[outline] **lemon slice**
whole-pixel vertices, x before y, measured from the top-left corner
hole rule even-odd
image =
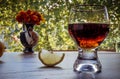
[[[2,56],[4,51],[5,51],[5,47],[3,43],[1,41],[0,43],[0,58]]]
[[[60,61],[61,63],[64,58],[65,54],[63,53],[53,53],[51,50],[51,52],[47,50],[43,49],[41,50],[43,51],[39,52],[39,58],[43,64],[49,67],[52,67],[60,63]]]

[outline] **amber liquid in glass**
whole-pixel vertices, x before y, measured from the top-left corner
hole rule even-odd
[[[109,31],[109,26],[108,28],[109,24],[101,23],[75,23],[73,24],[69,24],[68,29],[71,36],[73,38],[80,48],[85,49],[92,49],[98,47],[103,41],[106,37]]]

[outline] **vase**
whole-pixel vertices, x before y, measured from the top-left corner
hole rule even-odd
[[[34,53],[34,52],[33,48],[37,45],[39,37],[38,36],[37,32],[36,32],[32,29],[34,29],[34,24],[23,24],[23,30],[24,31],[20,32],[20,39],[21,43],[24,47],[23,51],[25,54],[29,54]]]

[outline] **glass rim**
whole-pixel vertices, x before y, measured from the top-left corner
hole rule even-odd
[[[73,4],[75,5],[71,6],[70,15],[69,16],[75,13],[77,13],[81,12],[82,14],[86,13],[84,14],[93,14],[91,13],[97,14],[95,13],[100,14],[104,17],[105,22],[104,20],[104,24],[105,23],[107,22],[108,25],[109,23],[109,18],[107,8],[105,5],[88,5],[84,4],[86,5],[76,4],[77,5]],[[69,18],[69,22],[71,23],[70,20]],[[96,21],[92,21],[95,22],[96,24]],[[101,21],[102,22],[103,24],[103,21]],[[83,23],[84,23],[84,22],[83,21]]]
[[[79,12],[80,11],[80,12],[89,12],[89,11],[105,11],[107,8],[105,5],[87,5],[86,3],[85,5],[82,4],[82,5],[81,4],[76,4],[76,5],[74,4],[74,5],[72,5],[71,10],[73,10],[73,11],[78,11]],[[92,7],[90,9],[83,10],[85,7]],[[95,9],[97,7],[98,8],[98,10],[97,9]],[[77,9],[78,6],[79,10]],[[82,9],[80,10],[80,9]],[[97,6],[98,6],[98,7]]]

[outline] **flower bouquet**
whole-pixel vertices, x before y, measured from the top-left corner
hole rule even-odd
[[[34,31],[33,30],[34,25],[40,25],[41,22],[45,22],[45,20],[42,14],[36,11],[31,10],[23,11],[24,10],[21,11],[17,14],[16,19],[18,22],[18,23],[22,23],[23,25],[23,29],[24,31],[20,33],[20,40],[23,46],[25,47],[23,51],[25,53],[33,53],[34,51],[33,52],[33,48],[38,42],[38,38],[39,40],[38,34]]]
[[[37,12],[38,11],[34,11],[30,10],[24,11],[23,10],[21,11],[17,14],[16,19],[19,23],[31,24],[36,25],[34,24],[39,25],[40,25],[41,20],[43,22],[45,22],[45,20],[42,14]]]

